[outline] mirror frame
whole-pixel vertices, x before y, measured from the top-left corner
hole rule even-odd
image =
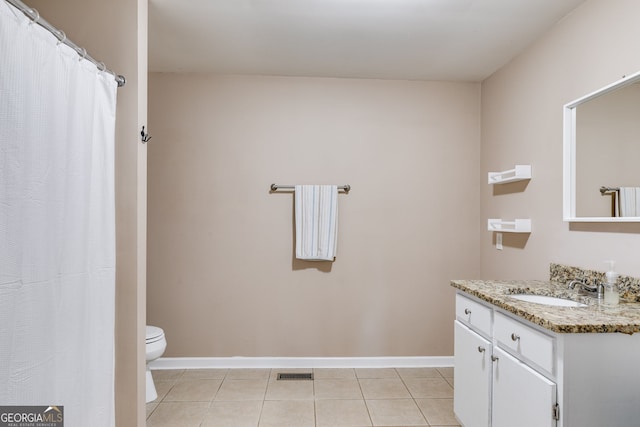
[[[634,83],[640,81],[640,71],[638,71],[602,88],[564,105],[563,114],[563,218],[565,222],[640,222],[640,217],[576,217],[576,210],[576,108],[581,104],[598,97],[626,86]]]

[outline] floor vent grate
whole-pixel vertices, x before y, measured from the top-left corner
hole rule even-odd
[[[278,373],[277,378],[277,380],[313,380],[313,373]]]

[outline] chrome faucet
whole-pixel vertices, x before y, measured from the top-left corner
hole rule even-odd
[[[604,291],[604,287],[600,282],[595,285],[590,285],[586,283],[582,280],[575,280],[571,280],[568,284],[568,289],[575,289],[575,287],[579,285],[578,292],[581,293],[599,298],[599,299],[603,297]]]

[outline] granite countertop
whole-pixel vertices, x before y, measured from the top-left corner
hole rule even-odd
[[[558,333],[622,333],[631,334],[640,332],[640,303],[621,300],[619,305],[611,307],[605,306],[595,298],[579,295],[577,291],[570,290],[565,283],[535,280],[525,281],[458,280],[452,280],[451,286],[485,301],[549,330]],[[587,304],[587,307],[560,307],[520,301],[509,296],[522,293],[552,296],[570,299]]]

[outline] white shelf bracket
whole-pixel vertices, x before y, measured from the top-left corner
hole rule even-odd
[[[516,219],[511,221],[500,219],[488,219],[488,231],[504,232],[511,233],[531,233],[531,219]]]
[[[532,177],[531,170],[531,165],[516,165],[514,169],[509,170],[500,172],[488,172],[488,184],[501,184],[529,179]]]

